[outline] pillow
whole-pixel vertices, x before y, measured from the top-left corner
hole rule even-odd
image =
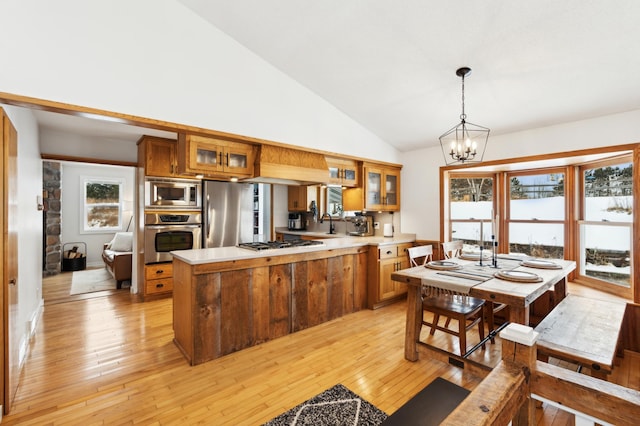
[[[117,232],[114,237],[110,244],[110,249],[117,252],[128,252],[132,251],[132,232]]]

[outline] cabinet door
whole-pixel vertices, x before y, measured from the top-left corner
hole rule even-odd
[[[331,162],[327,162],[329,173],[329,181],[326,183],[333,184],[342,184],[341,174],[342,170],[339,164],[335,162]]]
[[[354,187],[358,186],[359,182],[359,169],[355,163],[352,165],[346,165],[342,170],[342,185],[349,187]]]
[[[176,155],[177,145],[176,141],[157,139],[153,137],[141,142],[145,144],[145,175],[149,176],[168,177],[172,177],[177,174],[176,165]]]
[[[304,212],[309,211],[311,202],[315,201],[317,205],[317,186],[288,186],[288,210],[294,212],[299,211]]]
[[[288,186],[288,211],[304,211],[306,203],[306,188],[302,186]]]
[[[388,259],[379,260],[379,281],[378,286],[379,292],[378,297],[378,301],[382,301],[386,299],[394,297],[397,293],[396,284],[391,278],[391,274],[397,270],[398,266],[398,258],[390,258]]]
[[[234,174],[240,176],[251,176],[253,173],[253,147],[248,145],[232,143],[227,143],[224,148],[223,153],[223,167],[225,172]]]
[[[382,190],[383,186],[383,171],[380,169],[367,167],[365,170],[365,208],[369,210],[383,210],[383,194]]]
[[[387,209],[385,210],[394,211],[399,210],[400,202],[400,172],[393,170],[387,170],[384,174],[384,180],[385,184],[383,190],[383,203]]]

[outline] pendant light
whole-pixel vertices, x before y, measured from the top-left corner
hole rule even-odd
[[[482,161],[488,140],[490,129],[466,121],[465,107],[464,86],[465,77],[470,75],[471,69],[467,67],[463,67],[456,70],[456,75],[462,78],[462,112],[460,116],[460,123],[455,126],[439,137],[440,142],[446,165],[473,163],[478,163]]]

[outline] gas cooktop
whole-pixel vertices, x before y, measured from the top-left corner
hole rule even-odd
[[[238,248],[242,248],[257,251],[286,248],[299,247],[311,246],[324,245],[324,243],[320,241],[312,240],[294,239],[296,240],[276,241],[258,242],[242,243],[238,244]]]

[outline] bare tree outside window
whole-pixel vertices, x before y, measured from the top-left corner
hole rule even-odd
[[[84,178],[84,231],[95,232],[101,232],[117,230],[122,227],[122,196],[123,182],[119,180],[100,179]]]

